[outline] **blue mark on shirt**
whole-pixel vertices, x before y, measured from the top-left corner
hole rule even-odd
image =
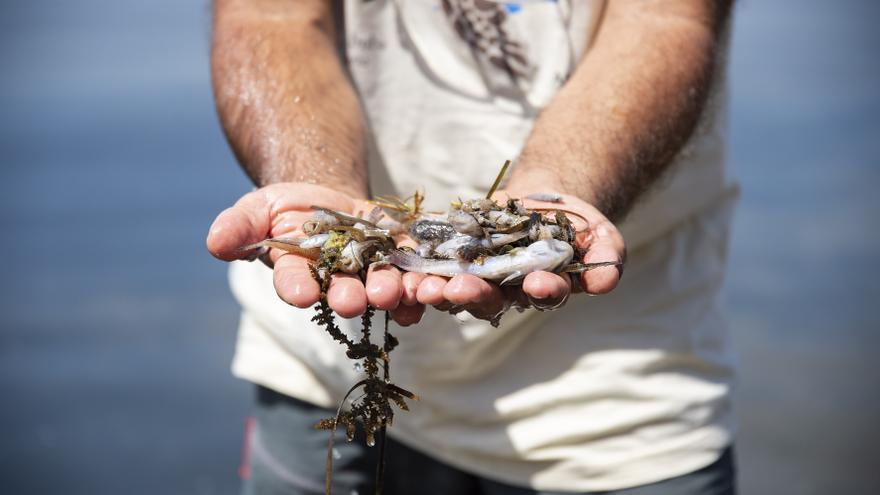
[[[522,2],[506,2],[503,4],[507,13],[511,14],[515,14],[521,11],[523,7],[522,6]],[[558,0],[544,0],[551,3],[556,3]]]

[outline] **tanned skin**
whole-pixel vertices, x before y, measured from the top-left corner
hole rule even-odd
[[[212,77],[217,107],[227,138],[240,163],[256,185],[261,186],[283,182],[303,182],[324,185],[359,199],[366,199],[368,191],[365,164],[365,125],[360,103],[338,59],[332,9],[330,1],[286,0],[216,0],[212,54]]]
[[[534,191],[532,184],[564,194],[566,207],[589,220],[593,235],[578,239],[582,247],[590,246],[584,263],[625,258],[625,242],[610,219],[619,220],[657,176],[661,174],[690,135],[700,115],[713,73],[718,37],[729,11],[729,2],[705,0],[613,0],[606,8],[605,17],[595,42],[570,79],[539,118],[502,196],[522,197]],[[362,202],[368,195],[364,158],[364,117],[355,93],[345,75],[337,55],[331,2],[320,0],[216,0],[212,68],[218,110],[228,138],[239,161],[260,189],[247,195],[216,219],[207,238],[208,249],[220,259],[231,260],[246,256],[237,248],[264,238],[296,232],[314,204],[349,212],[369,209]],[[476,316],[488,318],[514,299],[551,307],[563,301],[573,289],[571,279],[544,271],[527,275],[521,290],[509,291],[467,274],[449,279],[386,269],[370,271],[365,287],[354,277],[336,274],[327,296],[332,309],[349,318],[363,312],[367,304],[390,311],[401,325],[418,322],[426,304],[444,307],[460,305]],[[318,300],[318,288],[301,257],[273,253],[275,286],[280,298],[298,307],[309,307]],[[621,273],[611,266],[581,274],[580,287],[596,295],[614,289]]]
[[[608,3],[602,24],[594,43],[570,79],[539,117],[509,183],[508,188],[530,183],[552,184],[557,191],[572,194],[595,206],[613,221],[620,221],[636,200],[665,169],[691,134],[701,113],[712,78],[720,32],[723,28],[730,10],[730,1],[692,0],[615,0]]]

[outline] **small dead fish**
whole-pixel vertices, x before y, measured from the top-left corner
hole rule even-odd
[[[483,229],[474,214],[461,210],[451,210],[448,215],[448,223],[452,225],[456,232],[467,235],[478,237],[483,236]]]
[[[359,223],[378,230],[378,226],[368,220],[349,215],[344,213],[329,209],[313,205],[310,207],[316,212],[312,218],[315,218],[322,214],[328,216],[335,218],[340,224],[348,226],[353,226]],[[333,225],[328,220],[328,225]]]
[[[620,261],[609,261],[607,262],[581,263],[572,263],[563,268],[561,271],[567,273],[581,273],[605,266],[622,266],[624,263]]]
[[[563,199],[561,195],[555,193],[543,192],[533,193],[526,196],[525,197],[532,200],[545,202],[556,203],[562,203]]]
[[[432,274],[449,277],[463,273],[468,273],[487,280],[498,282],[502,285],[520,283],[527,274],[536,271],[546,271],[555,272],[570,263],[575,252],[570,244],[552,239],[536,241],[525,248],[517,248],[505,255],[486,257],[481,264],[455,260],[434,260],[422,258],[415,254],[399,250],[392,250],[387,258],[389,262],[406,271]]]
[[[508,234],[492,234],[487,238],[478,238],[462,234],[458,234],[446,241],[438,245],[434,250],[434,254],[443,257],[451,259],[466,259],[470,257],[466,256],[461,256],[461,250],[468,247],[480,246],[485,249],[494,249],[509,244],[513,243],[525,237],[530,233],[526,229],[521,231]]]
[[[503,229],[521,225],[524,222],[528,221],[529,217],[520,215],[504,210],[493,210],[482,213],[483,219],[495,226],[496,229]]]
[[[266,239],[257,243],[251,244],[240,248],[241,251],[248,251],[256,249],[274,248],[282,250],[289,253],[295,254],[313,259],[317,259],[320,255],[321,248],[329,238],[329,234],[319,234],[305,238],[293,238],[281,237]]]
[[[410,233],[413,239],[421,243],[428,243],[439,244],[451,238],[456,232],[453,226],[447,222],[439,220],[422,219],[413,223],[410,229]]]
[[[369,250],[379,247],[381,243],[379,241],[371,240],[360,242],[353,240],[347,243],[340,253],[338,264],[338,268],[345,273],[357,273],[364,269],[370,262],[368,258]]]

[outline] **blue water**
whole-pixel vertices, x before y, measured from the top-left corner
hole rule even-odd
[[[880,234],[877,229],[880,204],[875,188],[880,186],[880,69],[875,59],[880,37],[874,25],[880,10],[877,2],[769,2],[741,1],[732,57],[732,158],[744,185],[733,241],[727,297],[742,366],[738,402],[741,430],[739,442],[743,485],[752,493],[822,494],[827,493],[875,493],[880,481],[874,462],[879,458],[880,376],[873,365],[880,340],[880,315],[876,303],[880,290]]]
[[[0,386],[5,398],[0,413],[0,479],[5,493],[234,493],[241,436],[251,390],[228,374],[237,317],[221,264],[205,254],[202,240],[212,217],[250,187],[226,148],[214,114],[208,82],[208,6],[204,2],[95,0],[73,2],[32,1],[0,4],[0,149],[3,162],[0,201],[4,267],[0,293]],[[880,389],[872,359],[880,344],[878,315],[880,234],[876,228],[880,202],[874,188],[880,185],[880,67],[876,62],[878,6],[869,1],[743,1],[739,4],[731,62],[731,159],[744,187],[732,242],[730,280],[725,292],[742,365],[738,402],[741,431],[738,444],[744,494],[870,493],[879,480],[874,464],[880,455],[876,418],[880,416]]]

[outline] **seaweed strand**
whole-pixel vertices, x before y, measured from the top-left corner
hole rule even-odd
[[[387,438],[387,422],[383,420],[381,426],[379,435],[380,439],[380,447],[377,465],[375,483],[375,495],[381,495],[384,482],[385,460],[385,454]],[[385,357],[383,360],[383,379],[386,384],[390,383],[390,361],[388,354],[396,344],[396,339],[393,346],[390,339],[394,337],[388,332],[390,317],[390,313],[386,311],[384,317],[383,346],[385,353]]]
[[[418,400],[416,395],[390,382],[390,361],[389,354],[397,345],[397,339],[388,332],[390,314],[386,311],[382,346],[371,342],[371,329],[375,308],[369,305],[361,318],[362,329],[360,339],[355,341],[342,332],[336,323],[333,312],[327,301],[326,295],[331,274],[335,271],[332,261],[322,257],[317,266],[310,267],[313,276],[320,283],[321,293],[313,320],[324,327],[331,337],[346,346],[346,355],[351,359],[362,362],[365,377],[348,390],[338,407],[335,417],[323,419],[314,426],[318,429],[330,430],[325,473],[325,495],[332,495],[333,461],[333,449],[335,442],[335,433],[340,424],[345,426],[347,440],[352,441],[359,421],[365,434],[367,446],[375,446],[377,433],[379,438],[379,459],[377,464],[375,494],[381,494],[384,479],[386,440],[386,429],[394,421],[392,403],[403,410],[409,410],[405,399]],[[363,395],[353,401],[348,411],[343,408],[350,395],[357,389],[363,387]],[[379,360],[381,360],[381,377]]]
[[[500,171],[491,187],[486,195],[486,199],[491,199],[491,197],[497,189],[506,173],[510,165],[511,161],[506,159]]]

